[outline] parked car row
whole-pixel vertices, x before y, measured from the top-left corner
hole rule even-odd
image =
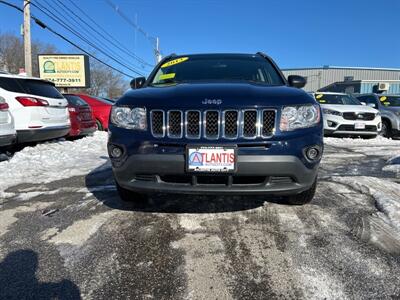
[[[7,74],[0,74],[0,147],[10,146],[15,143],[37,142],[66,136],[71,137],[86,135],[93,133],[96,129],[103,130],[107,130],[109,114],[113,103],[106,100],[81,94],[61,94],[55,87],[53,83],[33,77],[29,77]]]
[[[324,92],[312,93],[312,95],[321,106],[323,114],[324,126],[324,136],[358,136],[366,138],[373,138],[377,136],[381,130],[382,123],[381,116],[379,111],[369,106],[363,105],[354,96],[342,93]]]

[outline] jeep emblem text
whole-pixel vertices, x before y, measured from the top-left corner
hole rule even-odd
[[[202,104],[207,105],[218,105],[222,104],[222,100],[220,99],[211,99],[205,98],[202,102]]]

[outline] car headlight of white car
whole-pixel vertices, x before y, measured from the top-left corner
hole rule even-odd
[[[338,116],[342,116],[344,114],[341,112],[329,109],[323,109],[323,113],[325,114]]]
[[[299,106],[287,106],[282,109],[280,124],[280,131],[289,131],[302,128],[306,128],[311,127],[319,123],[320,119],[320,109],[318,105],[303,105]]]
[[[147,126],[146,109],[137,107],[133,108],[121,106],[112,106],[111,117],[110,119],[112,124],[118,127],[129,129],[142,130],[146,130]]]

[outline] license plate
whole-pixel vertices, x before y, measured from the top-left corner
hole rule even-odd
[[[230,173],[236,171],[236,148],[234,147],[201,146],[187,146],[187,158],[186,156],[187,163],[187,172],[212,173]]]
[[[355,122],[355,129],[365,129],[365,123],[361,123],[357,122],[356,124]]]

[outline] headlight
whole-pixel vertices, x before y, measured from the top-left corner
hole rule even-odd
[[[376,117],[380,117],[381,115],[380,111],[379,113],[378,111],[376,114]]]
[[[118,127],[127,128],[125,129],[145,130],[147,129],[147,125],[146,112],[145,108],[131,108],[127,107],[113,106],[112,108],[110,120],[112,124]]]
[[[302,128],[306,128],[311,127],[320,122],[320,110],[318,105],[304,105],[302,106],[288,106],[284,107],[281,114],[280,127],[280,131],[289,131]]]
[[[323,109],[323,113],[326,114],[340,116],[344,115],[342,113],[334,110],[328,109]]]

